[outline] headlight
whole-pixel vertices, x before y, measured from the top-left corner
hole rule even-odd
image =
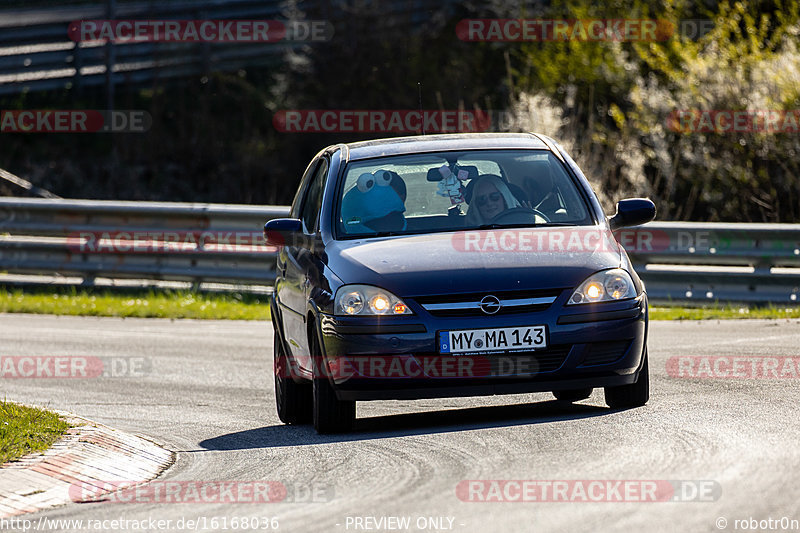
[[[619,269],[613,269],[595,273],[583,282],[574,292],[566,305],[583,304],[597,302],[614,301],[634,298],[636,295],[636,290],[630,275],[625,270]]]
[[[344,285],[337,290],[335,298],[335,315],[353,316],[378,315],[407,315],[412,313],[402,300],[388,291],[373,286],[363,285]]]

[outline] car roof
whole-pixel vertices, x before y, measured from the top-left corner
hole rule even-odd
[[[349,160],[357,160],[385,156],[441,151],[461,150],[496,149],[550,149],[539,137],[531,133],[468,133],[466,134],[444,134],[388,138],[356,142],[346,144],[349,154]]]

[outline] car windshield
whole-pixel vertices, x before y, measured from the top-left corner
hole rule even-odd
[[[338,236],[344,238],[393,234],[412,234],[484,228],[560,225],[590,225],[594,223],[586,202],[561,162],[551,152],[544,150],[471,150],[460,152],[429,153],[376,158],[350,162],[340,183],[341,191],[337,219]]]

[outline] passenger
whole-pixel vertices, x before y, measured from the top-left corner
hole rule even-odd
[[[504,211],[522,206],[510,191],[506,183],[498,175],[486,174],[476,178],[477,182],[472,189],[472,194],[465,220],[467,226],[478,226],[490,223],[491,220]]]
[[[405,203],[407,196],[407,188],[405,182],[396,172],[384,170],[378,170],[372,173],[365,173],[360,175],[356,183],[345,195],[342,201],[341,211],[346,233],[350,234],[389,231],[403,231],[408,227],[404,214],[406,210]]]

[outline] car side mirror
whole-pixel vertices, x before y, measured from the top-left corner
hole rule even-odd
[[[288,218],[280,218],[268,221],[264,227],[264,237],[268,245],[277,246],[289,246],[310,247],[313,237],[306,235],[303,231],[303,225],[301,220]]]
[[[608,218],[610,229],[613,231],[620,228],[640,225],[651,221],[655,218],[656,210],[654,203],[650,200],[645,198],[631,198],[622,200],[617,203],[617,211],[615,215]]]

